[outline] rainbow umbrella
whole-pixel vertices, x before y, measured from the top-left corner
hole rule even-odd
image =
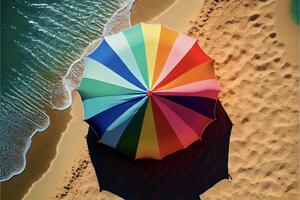
[[[98,47],[86,57],[84,73],[78,90],[83,100],[84,112],[84,119],[95,132],[100,143],[107,145],[120,151],[135,159],[146,158],[161,159],[172,153],[185,148],[200,139],[207,125],[215,119],[215,108],[220,88],[215,76],[213,64],[214,60],[207,55],[200,47],[196,39],[174,31],[159,24],[149,24],[141,23],[119,33],[103,38]]]

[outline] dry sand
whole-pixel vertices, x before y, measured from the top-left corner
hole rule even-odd
[[[216,59],[216,72],[223,87],[220,98],[225,108],[235,125],[233,129],[230,147],[229,170],[233,180],[223,180],[200,197],[205,200],[210,199],[299,199],[299,98],[298,87],[299,74],[298,63],[285,54],[291,47],[283,43],[276,31],[275,10],[276,5],[274,0],[263,0],[223,1],[206,1],[203,6],[199,3],[197,9],[200,15],[188,19],[176,28],[179,30],[193,18],[189,34],[199,38],[201,44],[205,51]],[[75,94],[71,111],[72,119],[58,146],[58,153],[49,170],[31,189],[25,199],[33,200],[38,199],[98,199],[106,200],[121,199],[108,192],[99,192],[98,183],[87,152],[86,141],[82,138],[87,132],[87,128],[81,120],[82,110],[80,101],[77,94]],[[165,11],[155,19],[163,19],[171,24],[178,19],[178,14],[174,11],[172,16]],[[181,0],[172,5],[173,9],[183,9],[175,6],[188,6],[185,0]],[[72,146],[73,150],[65,150],[73,137],[78,137]],[[296,41],[296,38],[289,36],[289,40]],[[147,10],[155,9],[147,6]],[[161,16],[171,16],[167,19]],[[148,21],[156,22],[154,18]],[[189,10],[196,10],[194,6]],[[159,6],[156,2],[153,6]],[[140,9],[146,9],[142,5]],[[148,1],[137,1],[143,3]],[[135,11],[139,13],[144,11]]]
[[[206,3],[196,20],[193,20],[193,24],[189,34],[198,37],[202,46],[216,61],[215,67],[220,81],[223,88],[220,97],[223,104],[234,124],[230,147],[229,170],[233,180],[221,182],[201,196],[204,200],[215,199],[273,199],[287,199],[299,199],[299,89],[299,69],[298,64],[285,59],[291,56],[284,56],[290,47],[285,45],[276,33],[275,8],[276,4],[274,0],[245,0],[241,1],[221,1],[217,3],[211,1]],[[295,35],[289,35],[289,40],[296,43],[297,39]],[[290,29],[286,25],[284,29]]]

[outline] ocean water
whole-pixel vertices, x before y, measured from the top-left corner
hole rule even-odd
[[[83,50],[95,40],[103,35],[108,35],[130,26],[129,18],[130,10],[134,0],[19,0],[6,0],[1,2],[1,82],[0,139],[0,178],[2,182],[23,171],[26,165],[26,153],[30,147],[31,139],[38,132],[45,130],[51,122],[45,112],[46,108],[63,110],[71,105],[71,91],[76,88],[81,78],[84,58]]]

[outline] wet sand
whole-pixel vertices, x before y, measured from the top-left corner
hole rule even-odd
[[[131,21],[132,25],[136,24],[142,21],[148,21],[162,13],[162,12],[173,4],[176,0],[154,0],[150,1],[140,0],[136,0],[136,1],[133,6],[131,12]]]
[[[72,99],[73,101],[70,114],[71,114],[72,118],[62,136],[62,137],[57,146],[57,153],[51,165],[45,174],[36,182],[32,186],[27,194],[23,199],[52,199],[53,197],[49,191],[55,190],[57,186],[61,185],[65,181],[65,177],[66,173],[71,172],[72,166],[75,159],[80,159],[85,152],[86,148],[85,140],[85,136],[88,130],[88,126],[83,120],[83,110],[81,100],[79,95],[77,92],[73,92]],[[78,162],[79,165],[82,165],[86,162]]]
[[[49,167],[51,162],[54,158],[56,154],[56,148],[55,148],[67,126],[67,125],[71,119],[70,113],[71,109],[69,109],[62,111],[47,109],[47,115],[51,118],[51,123],[47,130],[43,132],[38,133],[33,137],[31,145],[26,157],[26,161],[27,161],[25,170],[20,174],[7,181],[1,183],[1,199],[6,200],[14,200],[21,199],[35,181],[36,181],[46,172]]]
[[[132,9],[131,20],[132,25],[136,24],[140,22],[157,23],[161,23],[168,27],[180,32],[186,33],[190,26],[190,20],[196,18],[199,11],[203,4],[203,0],[191,0],[185,1],[181,0],[177,1],[176,0],[170,1],[164,1],[163,5],[160,0],[149,1],[147,0],[142,1],[137,1],[134,5]]]
[[[147,22],[152,23],[161,23],[170,28],[179,32],[186,33],[190,26],[191,19],[195,19],[196,18],[198,13],[204,2],[203,0],[190,0],[186,1],[180,0],[179,1],[175,1],[170,7],[157,16]],[[148,10],[151,12],[151,9]]]

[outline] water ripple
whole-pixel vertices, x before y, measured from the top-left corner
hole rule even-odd
[[[3,53],[1,63],[1,79],[2,83],[1,100],[1,113],[0,122],[1,126],[0,155],[0,177],[1,181],[9,179],[13,176],[22,172],[26,164],[25,156],[31,143],[31,139],[35,133],[46,129],[50,123],[50,119],[45,113],[46,108],[65,109],[71,104],[71,90],[77,87],[82,74],[84,57],[82,53],[85,47],[100,36],[105,28],[105,34],[116,31],[118,25],[114,25],[118,20],[122,21],[122,28],[129,24],[129,11],[133,1],[117,0],[88,0],[84,1],[78,0],[67,0],[63,1],[55,0],[31,1],[18,0],[14,1],[6,1],[2,3],[4,17],[1,26],[1,36],[6,39],[0,44]]]

